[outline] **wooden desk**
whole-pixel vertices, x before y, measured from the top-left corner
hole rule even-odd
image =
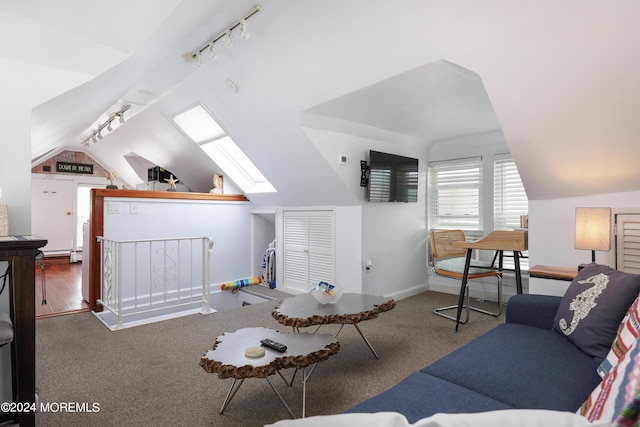
[[[10,306],[10,314],[14,329],[14,339],[11,344],[12,360],[12,394],[13,402],[35,404],[35,257],[39,249],[47,244],[47,240],[34,236],[0,236],[0,260],[8,261],[11,267],[9,284]],[[30,411],[17,414],[8,414],[21,426],[35,426],[35,413]]]
[[[529,268],[529,276],[532,277],[548,279],[568,281],[572,281],[576,276],[578,272],[578,268],[561,267],[542,265],[536,265]]]
[[[469,270],[473,249],[484,250],[491,250],[499,252],[499,269],[502,269],[502,256],[504,251],[513,251],[517,291],[518,295],[522,293],[522,281],[519,257],[521,252],[528,250],[528,231],[493,231],[481,240],[476,241],[452,242],[453,246],[465,248],[467,249],[465,265],[459,298],[455,331],[458,331],[463,304],[468,280]]]

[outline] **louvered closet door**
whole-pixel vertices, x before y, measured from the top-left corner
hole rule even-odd
[[[313,284],[317,284],[320,281],[334,282],[335,276],[335,237],[334,214],[333,210],[320,210],[316,211],[285,211],[283,215],[284,221],[284,287],[301,292],[307,292]]]
[[[629,273],[640,274],[640,214],[618,214],[616,217],[616,230],[617,240],[616,255],[617,269]]]

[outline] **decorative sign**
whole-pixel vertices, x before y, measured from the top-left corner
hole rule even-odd
[[[90,164],[86,164],[66,162],[56,162],[56,172],[63,173],[72,173],[89,174],[93,174],[93,166],[95,165]]]

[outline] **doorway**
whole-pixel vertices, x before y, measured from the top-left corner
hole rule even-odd
[[[71,253],[74,247],[74,211],[73,207],[74,195],[74,182],[69,180],[43,179],[32,179],[32,234],[45,238],[49,243],[41,250],[46,254]]]
[[[83,225],[90,217],[90,189],[95,188],[104,188],[101,178],[99,185],[95,178],[80,177],[40,176],[34,174],[32,181],[32,234],[40,236],[48,240],[48,244],[42,249],[45,255],[44,260],[35,262],[36,274],[36,318],[88,309],[88,303],[83,299],[82,288],[82,264],[77,261],[82,261],[83,237]]]

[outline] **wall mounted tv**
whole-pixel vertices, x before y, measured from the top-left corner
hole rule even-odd
[[[367,190],[367,200],[374,202],[417,202],[418,194],[418,159],[380,152],[371,150],[369,154],[369,176]]]

